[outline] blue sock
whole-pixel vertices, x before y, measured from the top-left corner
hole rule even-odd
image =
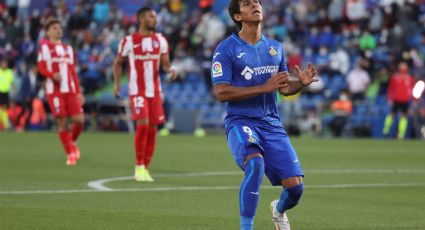
[[[254,220],[254,218],[252,217],[247,217],[241,216],[240,219],[240,230],[253,230]]]
[[[247,218],[252,220],[252,224],[255,215],[258,204],[259,196],[259,190],[264,174],[264,159],[260,157],[254,157],[247,162],[244,169],[245,175],[243,182],[240,189],[239,197],[240,201],[239,205],[240,207],[241,225],[241,229],[251,229],[249,228],[242,228],[242,224],[243,224],[242,220]]]
[[[302,183],[298,185],[288,189],[284,188],[282,192],[278,203],[276,208],[278,212],[282,213],[294,207],[298,204],[304,189],[304,184]]]

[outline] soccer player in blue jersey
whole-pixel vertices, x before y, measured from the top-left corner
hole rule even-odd
[[[229,6],[229,14],[240,30],[219,44],[214,54],[211,74],[216,97],[223,102],[227,102],[227,115],[225,119],[225,125],[228,145],[237,164],[245,173],[239,195],[240,217],[240,230],[246,230],[253,229],[254,218],[259,198],[259,189],[265,172],[272,185],[283,187],[280,198],[271,202],[273,219],[276,229],[291,229],[285,212],[297,205],[303,192],[303,174],[297,154],[292,146],[279,118],[277,107],[276,90],[285,95],[295,94],[311,83],[317,81],[315,67],[310,65],[304,70],[296,67],[297,76],[289,75],[285,59],[285,55],[282,45],[278,42],[261,35],[261,24],[263,17],[262,7],[259,0],[231,0]]]

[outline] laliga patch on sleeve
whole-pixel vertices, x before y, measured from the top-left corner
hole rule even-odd
[[[212,66],[212,76],[213,78],[223,76],[223,72],[221,63],[219,62],[214,62]]]

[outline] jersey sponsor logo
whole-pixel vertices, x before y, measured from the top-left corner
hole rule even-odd
[[[257,75],[266,74],[270,74],[274,75],[274,74],[278,73],[279,67],[280,66],[260,66],[262,67],[258,67],[254,68],[255,74]]]
[[[242,77],[243,75],[246,80],[251,80],[254,75],[270,74],[273,75],[277,73],[279,69],[279,66],[266,66],[256,67],[252,69],[249,67],[247,65],[241,73]]]
[[[145,55],[135,55],[135,59],[138,60],[143,60],[141,61],[150,60],[157,60],[161,57],[160,56],[159,54],[147,54]]]
[[[70,58],[62,57],[54,57],[50,60],[54,63],[63,63],[72,64],[73,62],[74,61]]]
[[[223,75],[223,73],[222,66],[220,62],[214,62],[212,68],[212,76],[215,77],[219,77]]]
[[[269,54],[273,57],[277,55],[277,51],[274,47],[270,47],[269,50]]]
[[[246,53],[245,52],[241,52],[237,57],[237,58],[241,59]]]
[[[251,80],[253,76],[254,72],[254,70],[253,70],[247,66],[246,66],[242,72],[241,73],[242,77],[243,75],[246,80]]]

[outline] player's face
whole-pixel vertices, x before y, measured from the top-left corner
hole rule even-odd
[[[8,65],[7,61],[3,60],[2,59],[0,66],[2,69],[6,69],[8,66]]]
[[[408,73],[408,65],[405,63],[400,63],[399,66],[399,72],[401,73],[405,73],[403,74]]]
[[[255,23],[260,23],[263,19],[263,14],[262,7],[260,1],[261,0],[241,0],[240,3],[240,14],[236,14],[236,19],[242,21],[242,22]]]
[[[54,39],[56,40],[61,39],[63,31],[61,25],[58,23],[54,23],[56,24],[51,25],[48,30],[47,33],[48,38],[50,39]]]
[[[147,11],[142,17],[141,23],[143,24],[146,29],[151,31],[155,31],[157,23],[156,12],[154,11]]]

